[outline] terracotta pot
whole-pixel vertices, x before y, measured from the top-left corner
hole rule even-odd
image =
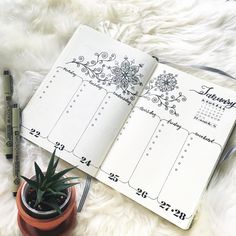
[[[24,236],[25,235],[41,235],[41,231],[42,231],[44,236],[45,234],[46,236],[45,231],[47,231],[51,233],[48,235],[54,235],[54,231],[55,233],[56,231],[55,235],[59,235],[64,232],[61,231],[66,231],[75,223],[76,213],[76,194],[75,187],[71,187],[71,196],[69,201],[64,211],[59,215],[53,218],[47,219],[43,219],[35,218],[28,214],[26,211],[22,201],[21,194],[23,188],[26,183],[22,183],[20,187],[17,192],[16,200],[18,211],[18,224]]]

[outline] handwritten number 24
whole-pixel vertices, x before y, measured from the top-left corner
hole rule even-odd
[[[83,157],[82,157],[80,162],[88,166],[90,166],[91,162],[91,160],[87,160],[87,158]]]

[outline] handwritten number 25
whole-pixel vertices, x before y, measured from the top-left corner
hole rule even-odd
[[[112,173],[110,173],[108,178],[113,181],[116,182],[118,181],[119,175],[116,175]]]

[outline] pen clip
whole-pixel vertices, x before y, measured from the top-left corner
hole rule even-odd
[[[13,77],[10,73],[9,77],[10,75],[10,92],[12,96],[13,93]]]

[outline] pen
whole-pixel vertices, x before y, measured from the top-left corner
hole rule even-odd
[[[6,125],[5,132],[5,154],[7,159],[11,159],[12,157],[12,119],[11,100],[13,91],[12,82],[12,77],[9,70],[4,70],[3,72],[4,78],[3,85],[4,89],[5,103],[5,127]]]
[[[20,167],[19,152],[20,134],[20,109],[17,104],[14,104],[12,108],[12,122],[13,140],[13,196],[17,196],[16,195],[20,182]]]

